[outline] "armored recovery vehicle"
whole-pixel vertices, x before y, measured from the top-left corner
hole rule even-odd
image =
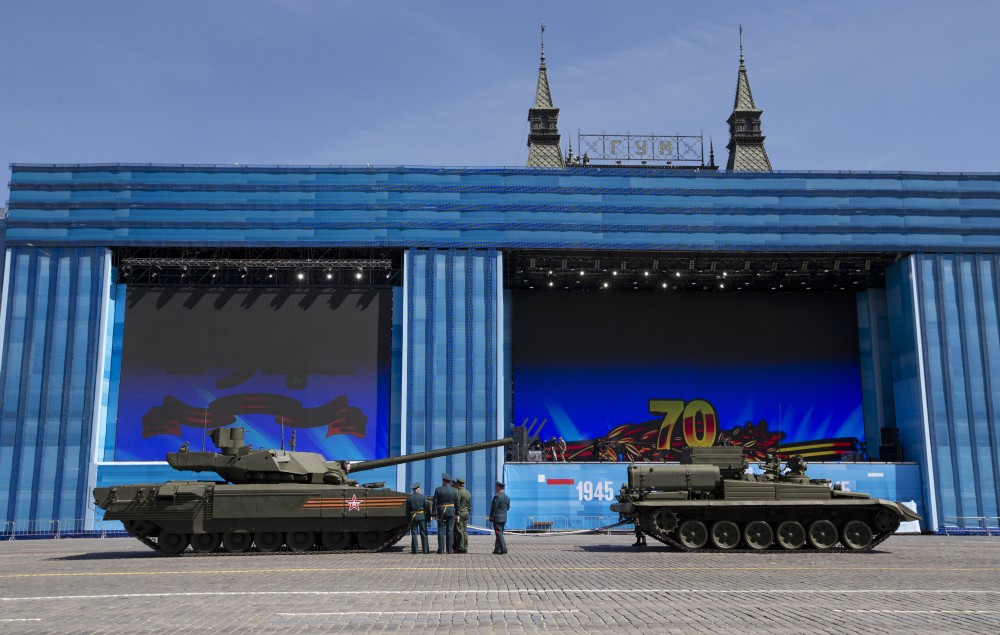
[[[218,428],[210,436],[221,452],[191,451],[186,443],[176,452],[167,453],[166,460],[174,469],[218,474],[226,482],[190,481],[123,485],[94,488],[95,505],[105,510],[105,520],[121,520],[128,534],[164,555],[179,555],[190,545],[195,552],[245,552],[254,547],[261,551],[275,551],[285,546],[294,551],[305,551],[316,545],[329,550],[357,549],[379,551],[400,541],[411,525],[405,511],[406,494],[386,489],[383,483],[356,483],[349,474],[400,464],[502,446],[511,442],[508,438],[352,464],[346,461],[327,461],[321,454],[269,449],[255,450],[243,443],[243,428]]]
[[[629,465],[628,484],[624,485],[611,509],[619,513],[622,521],[635,523],[638,538],[646,535],[681,550],[692,551],[708,546],[721,550],[730,550],[742,547],[750,550],[811,548],[825,551],[841,543],[846,549],[858,551],[871,549],[894,533],[902,521],[919,520],[919,516],[898,502],[875,499],[864,493],[841,491],[826,480],[812,479],[805,475],[807,463],[799,456],[789,458],[785,472],[775,457],[770,458],[761,475],[748,474],[746,461],[739,447],[688,448],[679,465]]]

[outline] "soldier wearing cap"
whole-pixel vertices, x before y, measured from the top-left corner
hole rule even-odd
[[[496,493],[492,501],[490,511],[489,520],[493,525],[495,536],[495,545],[494,554],[503,555],[508,553],[504,535],[504,528],[507,521],[507,513],[510,508],[510,497],[504,492],[505,486],[503,482],[497,480],[496,485]]]
[[[455,522],[455,530],[454,549],[455,553],[467,553],[468,549],[468,538],[467,529],[471,514],[472,497],[468,489],[464,488],[465,482],[462,477],[456,477],[455,481],[458,497],[456,521]]]
[[[435,489],[433,500],[433,506],[434,514],[438,521],[438,554],[453,554],[454,530],[456,511],[456,506],[458,502],[458,493],[451,485],[451,477],[446,473],[442,473],[442,485]]]
[[[418,554],[418,534],[421,541],[423,554],[429,554],[427,522],[430,516],[428,499],[420,491],[421,484],[416,482],[411,485],[412,492],[406,500],[406,512],[410,520],[411,548],[413,554]]]

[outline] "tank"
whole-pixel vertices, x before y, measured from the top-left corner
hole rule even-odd
[[[894,533],[903,521],[920,520],[919,516],[900,503],[872,498],[864,493],[844,491],[827,481],[806,477],[807,462],[800,456],[790,457],[784,469],[774,455],[769,456],[761,475],[748,474],[746,461],[740,447],[688,448],[679,465],[629,465],[628,478],[610,509],[619,513],[621,521],[635,524],[638,539],[649,536],[667,545],[686,551],[713,548],[719,550],[815,549],[826,550],[839,546],[854,551],[870,550]]]
[[[274,551],[286,547],[293,551],[304,551],[317,547],[336,551],[352,549],[378,551],[397,543],[410,528],[405,509],[406,493],[392,491],[379,482],[358,484],[350,475],[378,468],[503,446],[511,442],[508,438],[364,462],[330,461],[315,453],[253,448],[243,443],[243,428],[218,428],[209,435],[220,452],[191,451],[187,443],[165,456],[169,465],[179,470],[215,473],[225,481],[177,481],[97,487],[93,492],[96,505],[105,511],[104,520],[121,520],[127,533],[163,555],[178,555],[190,548],[199,553]]]

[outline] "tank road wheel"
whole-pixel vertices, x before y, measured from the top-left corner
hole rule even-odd
[[[897,515],[887,509],[884,508],[877,511],[874,517],[874,526],[877,532],[883,534],[895,532],[898,528],[900,523]]]
[[[187,535],[170,532],[165,530],[161,530],[157,540],[157,546],[162,552],[168,555],[177,555],[183,552],[189,544],[189,540]]]
[[[322,544],[326,549],[336,551],[347,549],[351,543],[352,539],[352,534],[341,531],[326,531],[321,533],[321,540]]]
[[[837,543],[838,537],[837,529],[831,521],[824,519],[819,519],[810,524],[808,531],[808,541],[811,546],[817,549],[822,550],[830,549]]]
[[[379,548],[385,540],[386,536],[385,531],[374,530],[370,531],[363,531],[358,533],[358,542],[361,549],[368,550]]]
[[[715,523],[711,530],[711,542],[717,548],[727,550],[737,547],[741,538],[741,533],[739,527],[732,521],[724,520]]]
[[[764,550],[769,548],[773,541],[774,533],[767,521],[757,520],[747,524],[744,530],[744,540],[747,546],[754,550]]]
[[[290,531],[285,534],[285,542],[291,550],[299,552],[306,551],[314,545],[316,541],[316,537],[314,532],[306,531]]]
[[[222,541],[223,546],[226,551],[234,553],[242,553],[248,551],[252,543],[252,538],[250,533],[241,531],[235,532],[230,531],[223,534]]]
[[[705,524],[697,520],[689,520],[681,523],[678,534],[678,541],[685,547],[689,549],[699,549],[705,546],[708,540],[708,532]]]
[[[265,552],[271,552],[276,551],[281,548],[283,541],[281,532],[258,532],[254,534],[254,542],[259,550]]]
[[[871,528],[863,521],[855,520],[851,520],[845,524],[842,530],[841,541],[844,546],[851,550],[857,551],[866,549],[870,547],[873,540],[873,536]]]
[[[777,526],[776,533],[776,539],[778,544],[783,548],[787,550],[793,550],[801,548],[806,542],[806,532],[802,524],[796,521],[784,521]]]
[[[219,547],[221,540],[220,534],[216,533],[197,533],[191,535],[191,544],[193,551],[201,553],[209,553],[214,551]]]

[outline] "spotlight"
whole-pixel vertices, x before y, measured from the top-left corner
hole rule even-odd
[[[580,271],[580,276],[584,276],[585,275],[585,271],[583,270]]]
[[[681,277],[681,273],[678,271],[679,272],[675,272],[675,277]]]
[[[606,288],[610,285],[606,282],[603,283],[603,288]]]
[[[662,287],[665,289],[667,288],[667,284],[666,283],[662,283]]]
[[[722,274],[723,277],[727,277],[728,273],[724,271]]]
[[[297,275],[297,277],[299,280],[303,280],[305,276],[305,274],[301,272],[300,271]]]
[[[554,283],[550,281],[548,284],[549,287],[553,287],[554,285]]]
[[[357,278],[355,279],[361,280],[362,278],[362,272],[357,272],[355,276]]]
[[[552,275],[553,273],[552,269],[551,271],[550,269],[548,272],[549,275]]]
[[[328,272],[326,275],[326,279],[331,280],[333,276],[332,273]]]
[[[726,286],[722,283],[721,282],[719,286],[721,288],[719,289],[724,289],[725,287]]]
[[[618,274],[618,272],[616,271],[614,271],[612,272],[613,276],[617,276]]]
[[[273,278],[273,273],[269,273],[268,276],[269,280],[271,278]]]
[[[644,274],[644,276],[648,277],[649,275],[649,271],[645,271]]]

